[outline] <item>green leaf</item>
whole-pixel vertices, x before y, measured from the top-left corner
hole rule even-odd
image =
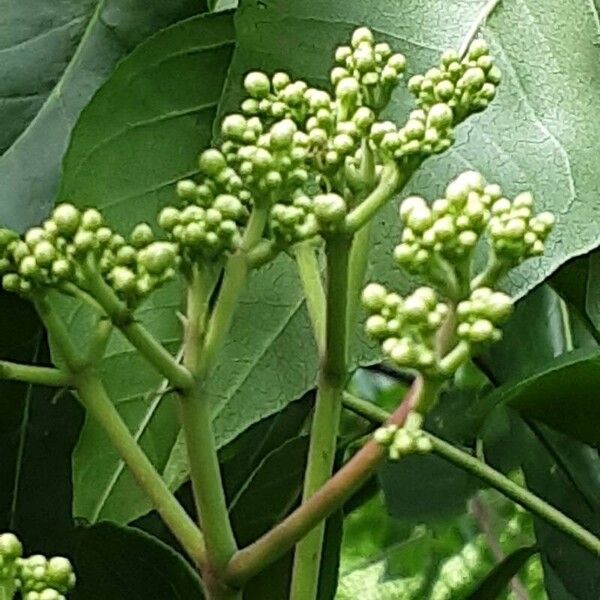
[[[23,105],[20,123],[15,112],[9,113],[15,116],[14,126],[9,124],[7,112],[1,112],[3,127],[7,132],[6,142],[21,129],[20,134],[0,158],[0,223],[21,230],[38,222],[47,215],[55,199],[62,161],[72,129],[80,113],[95,92],[110,75],[116,64],[138,44],[154,32],[178,20],[207,10],[205,2],[193,0],[176,0],[166,3],[155,0],[148,2],[141,0],[54,1],[41,3],[4,0],[0,5],[0,14],[4,16],[1,32],[4,47],[0,72],[4,87],[0,94],[15,97],[15,103],[24,95],[40,93],[48,95],[42,105],[33,95],[28,105]],[[4,103],[8,112],[11,99],[7,98]],[[18,111],[16,103],[11,110]]]
[[[29,1],[3,0],[0,4],[0,13],[6,16],[0,24],[0,38],[2,42],[2,60],[0,64],[0,121],[3,125],[0,131],[0,155],[9,147],[38,112],[71,60],[94,8],[95,0],[68,2],[53,0],[41,4],[33,0]]]
[[[150,598],[176,600],[186,600],[199,599],[203,597],[200,579],[192,567],[178,554],[166,545],[151,536],[133,528],[122,527],[109,523],[101,523],[82,531],[76,552],[73,559],[78,580],[75,590],[71,594],[72,600],[105,600],[109,598],[116,600],[129,600]]]
[[[195,170],[197,150],[210,141],[212,123],[232,50],[234,32],[230,14],[196,17],[167,28],[145,42],[120,63],[113,75],[84,110],[73,132],[73,137],[65,159],[60,198],[72,197],[81,204],[101,206],[115,226],[124,228],[144,218],[153,219],[159,205],[172,195],[171,183]],[[179,430],[175,406],[170,397],[164,398],[164,383],[122,336],[114,334],[108,346],[107,354],[100,367],[110,395],[122,416],[157,468],[162,474],[169,463]],[[148,511],[149,504],[98,426],[87,419],[74,458],[74,514],[92,522],[108,518],[124,524]],[[175,354],[179,344],[180,326],[176,313],[179,302],[179,287],[176,283],[159,291],[137,313],[141,321]],[[67,322],[76,339],[84,339],[90,330],[88,310],[75,303],[69,303]],[[141,157],[132,163],[131,156]]]
[[[71,513],[71,455],[82,423],[82,412],[78,404],[70,394],[62,391],[0,380],[0,531],[15,530],[26,547],[51,554],[64,554],[69,550],[73,525]],[[0,293],[0,330],[3,334],[0,343],[0,355],[23,363],[48,364],[48,351],[41,325],[29,303],[11,294]]]
[[[466,600],[492,600],[498,597],[505,589],[508,585],[510,581],[521,569],[531,557],[538,551],[536,546],[521,547],[503,559],[485,578],[478,586],[463,599]]]
[[[600,528],[597,517],[600,512],[600,458],[598,451],[532,421],[528,421],[526,426],[514,429],[510,442],[521,446],[522,467],[529,489],[594,533],[600,536]],[[535,530],[546,578],[546,587],[551,600],[573,598],[584,600],[600,596],[600,562],[597,557],[581,547],[569,537],[541,520],[535,520]]]
[[[600,387],[600,351],[596,349],[581,349],[563,355],[543,365],[521,381],[506,384],[496,389],[485,400],[486,405],[490,408],[501,402],[518,410],[524,416],[537,419],[558,430],[600,448],[600,433],[597,425],[600,420],[600,405],[597,399],[597,391]]]

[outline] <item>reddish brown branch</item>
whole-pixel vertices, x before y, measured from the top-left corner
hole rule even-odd
[[[229,585],[241,585],[268,565],[280,558],[319,523],[341,507],[372,475],[385,457],[385,451],[374,441],[370,440],[316,493],[275,527],[249,546],[235,553],[226,570],[225,577]],[[419,378],[414,381],[402,403],[391,416],[388,423],[402,425],[414,402],[421,392],[423,381]]]

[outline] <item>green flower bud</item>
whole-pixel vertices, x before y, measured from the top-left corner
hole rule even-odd
[[[39,600],[64,600],[64,596],[63,596],[57,591],[51,588],[47,588],[39,593]]]
[[[244,80],[244,87],[250,96],[260,99],[268,96],[271,90],[269,78],[262,72],[254,71],[247,74]]]
[[[124,266],[131,265],[135,263],[137,255],[136,249],[132,246],[128,245],[125,245],[118,249],[115,256],[115,260],[116,264]]]
[[[389,354],[391,360],[401,366],[408,366],[413,363],[415,356],[414,349],[410,343],[404,338],[402,338],[394,345]]]
[[[473,231],[469,230],[465,230],[460,233],[458,237],[458,241],[460,245],[468,249],[472,248],[476,245],[478,238],[477,234]]]
[[[260,105],[259,101],[253,98],[246,98],[241,104],[241,108],[242,112],[248,115],[255,115],[259,113],[261,109],[260,110]],[[270,106],[270,102],[266,101]]]
[[[226,219],[230,219],[235,221],[242,217],[245,211],[243,204],[237,197],[227,194],[221,194],[214,200],[213,208],[219,211],[222,216]]]
[[[351,44],[353,48],[357,48],[363,43],[370,45],[374,44],[374,39],[373,34],[369,28],[365,27],[360,27],[355,29],[351,37]]]
[[[24,239],[28,246],[32,249],[40,242],[48,238],[47,232],[43,228],[39,227],[33,227],[26,232]]]
[[[428,125],[437,129],[446,129],[452,125],[453,119],[453,113],[451,108],[446,103],[438,103],[431,107],[427,116],[427,123]]]
[[[81,228],[91,231],[97,231],[103,224],[103,218],[100,212],[93,208],[91,208],[84,211],[81,216]]]
[[[402,201],[399,208],[399,214],[402,221],[407,222],[407,219],[411,213],[415,210],[421,210],[424,208],[428,208],[426,202],[422,197],[416,196],[409,196]]]
[[[178,197],[182,200],[186,202],[192,202],[195,200],[197,187],[196,183],[192,180],[182,180],[177,182],[176,191]]]
[[[154,234],[151,227],[146,223],[140,223],[136,225],[132,231],[130,238],[131,244],[136,248],[142,248],[146,246],[151,243],[154,239]]]
[[[284,72],[278,72],[273,75],[272,80],[273,87],[275,91],[280,91],[286,87],[290,82],[290,78],[288,74]]]
[[[174,245],[168,242],[154,242],[138,253],[138,261],[151,275],[160,275],[175,263],[176,254]]]
[[[353,121],[359,129],[364,131],[368,129],[373,124],[375,119],[375,115],[372,110],[365,106],[359,107],[352,117]]]
[[[335,86],[342,80],[350,75],[347,69],[340,67],[336,67],[331,70],[330,79],[331,83]]]
[[[350,98],[352,99],[357,97],[360,89],[358,81],[352,77],[345,77],[338,82],[335,89],[335,93],[338,98]]]
[[[9,292],[18,293],[21,288],[21,278],[15,273],[8,273],[2,276],[2,285],[5,290]]]
[[[40,268],[37,263],[33,256],[30,255],[23,258],[19,264],[19,273],[23,276],[27,278],[35,278],[39,277],[41,273]]]
[[[441,63],[447,68],[450,64],[460,62],[460,56],[456,50],[451,49],[445,51],[441,56]]]
[[[271,141],[271,147],[274,149],[280,150],[289,148],[293,141],[294,135],[297,131],[297,128],[294,122],[290,119],[285,119],[280,121],[272,126],[270,131]]]
[[[406,123],[402,129],[403,134],[405,135],[408,140],[418,140],[422,139],[425,134],[426,126],[422,121],[414,119],[409,119]]]
[[[367,320],[365,325],[365,329],[368,334],[376,338],[386,336],[388,333],[388,324],[385,318],[380,315],[371,315]]]
[[[476,60],[481,57],[489,53],[489,47],[485,40],[479,38],[472,41],[468,49],[468,57],[472,60]]]
[[[458,84],[467,88],[478,89],[482,87],[486,79],[484,71],[478,67],[473,67],[467,69],[461,78]]]
[[[470,326],[469,333],[469,337],[471,341],[476,342],[482,342],[489,341],[493,338],[494,328],[490,321],[486,319],[478,319]]]
[[[191,222],[184,227],[182,235],[184,243],[189,246],[198,246],[204,241],[206,234],[206,227],[204,222]]]
[[[10,561],[14,560],[21,557],[23,550],[22,545],[17,536],[11,533],[5,533],[0,535],[0,557]]]
[[[375,283],[369,283],[364,289],[361,297],[363,306],[367,309],[373,312],[376,312],[380,310],[384,307],[387,294],[386,290],[382,285]]]
[[[56,256],[56,251],[54,246],[48,241],[42,240],[34,247],[33,254],[37,263],[41,267],[46,267],[50,265],[54,260]]]
[[[122,266],[115,266],[109,274],[109,277],[112,282],[113,286],[116,291],[128,294],[135,290],[136,278],[135,274],[130,268]]]
[[[334,137],[332,143],[334,150],[340,154],[344,155],[349,153],[353,150],[355,146],[354,141],[349,135],[345,134],[339,134]]]
[[[426,319],[428,311],[429,310],[426,302],[420,297],[413,294],[405,299],[402,308],[403,315],[409,320],[415,322]]]
[[[76,232],[79,226],[80,220],[80,212],[71,204],[64,203],[66,204],[61,204],[55,208],[52,214],[52,219],[55,223],[58,229],[59,233],[67,237],[72,237]]]
[[[375,68],[376,64],[375,55],[372,47],[364,45],[357,48],[353,53],[354,65],[357,70],[363,72],[369,71]]]
[[[328,224],[337,224],[345,218],[347,210],[346,204],[343,198],[337,194],[333,193],[315,195],[313,206],[315,215],[319,221]]]
[[[415,206],[406,217],[406,224],[415,232],[421,233],[430,227],[433,222],[433,217],[431,211],[428,206],[424,205],[419,206]]]
[[[216,149],[207,149],[199,156],[199,168],[202,173],[208,176],[213,177],[219,174],[226,166],[226,160],[222,153]],[[245,128],[245,118],[244,120],[244,130]]]
[[[352,49],[348,46],[339,46],[335,51],[335,61],[342,64],[345,64],[347,59],[352,55]]]
[[[398,426],[394,425],[387,425],[377,429],[373,435],[374,440],[380,445],[387,446],[391,444],[397,431],[398,431]]]
[[[161,228],[167,231],[172,231],[175,226],[179,223],[179,219],[180,213],[176,208],[169,206],[163,209],[160,213],[158,219],[158,223]]]
[[[52,274],[59,279],[68,279],[71,277],[72,273],[71,265],[68,260],[64,259],[57,259],[52,263],[51,270]]]
[[[240,114],[230,114],[225,117],[222,122],[221,129],[222,134],[226,139],[241,140],[246,129],[247,123],[246,118]]]

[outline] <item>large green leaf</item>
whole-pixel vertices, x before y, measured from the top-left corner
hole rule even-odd
[[[117,228],[125,228],[134,221],[152,217],[160,204],[173,193],[169,183],[193,171],[198,148],[209,142],[213,118],[232,51],[233,29],[231,15],[197,16],[164,30],[141,45],[117,67],[113,75],[84,110],[74,130],[71,144],[65,159],[65,171],[61,186],[61,198],[72,197],[80,203],[101,206]],[[160,394],[161,380],[120,335],[113,335],[101,368],[110,395],[128,425],[159,470],[163,472],[169,460],[179,429],[174,403]],[[92,521],[106,518],[125,523],[149,510],[147,501],[96,424],[87,420],[74,457],[74,514]],[[176,313],[179,301],[179,287],[175,283],[155,294],[137,315],[148,328],[173,351],[177,350],[180,328]],[[66,319],[76,339],[83,339],[89,331],[89,318],[83,306],[73,305]]]
[[[152,33],[178,20],[206,10],[206,3],[201,0],[174,0],[169,2],[134,0],[70,0],[43,2],[5,0],[0,4],[2,43],[6,48],[2,51],[1,72],[3,102],[2,123],[6,143],[21,129],[19,136],[0,158],[0,223],[21,230],[45,217],[54,201],[59,180],[61,161],[67,146],[71,131],[81,111],[101,84],[109,77],[117,62]],[[53,84],[52,90],[41,105],[35,93],[47,94]],[[30,93],[30,100],[22,99]]]
[[[70,394],[51,389],[0,380],[0,531],[15,530],[26,547],[49,553],[65,553],[69,548],[73,526],[71,514],[71,454],[78,435],[82,419],[81,410]],[[41,325],[29,303],[12,295],[0,292],[0,356],[27,363],[48,364],[48,353]]]
[[[512,442],[521,447],[522,465],[528,488],[596,534],[600,534],[598,518],[600,511],[600,458],[598,451],[532,421],[525,427],[518,427],[513,431]],[[550,600],[585,600],[600,597],[600,562],[596,556],[550,525],[540,520],[535,520],[537,544],[540,549],[546,578],[546,587]]]
[[[122,527],[109,523],[101,523],[80,532],[80,538],[73,560],[78,579],[75,589],[70,596],[75,600],[105,600],[109,598],[116,600],[128,600],[152,598],[158,600],[200,600],[203,596],[199,577],[190,565],[178,554],[166,545],[151,536],[133,528]]]
[[[2,0],[0,4],[0,13],[5,16],[0,23],[1,56],[0,71],[0,121],[2,125],[0,132],[0,155],[6,150],[35,116],[60,78],[74,53],[95,5],[95,0],[74,1],[51,0],[42,4],[36,1]]]

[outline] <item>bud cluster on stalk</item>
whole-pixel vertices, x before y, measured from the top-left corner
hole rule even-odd
[[[506,322],[512,312],[513,304],[511,297],[501,292],[494,291],[486,287],[481,287],[472,291],[469,298],[458,303],[456,310],[458,322],[456,331],[459,337],[471,343],[495,342],[501,340],[501,333],[498,326]]]
[[[501,79],[501,73],[489,51],[488,44],[482,39],[475,39],[471,43],[463,59],[456,50],[448,50],[442,54],[440,65],[429,70],[423,75],[415,75],[408,80],[408,88],[415,97],[419,106],[426,110],[440,103],[446,104],[454,113],[455,122],[460,122],[473,113],[484,110],[494,98]]]
[[[42,555],[33,555],[23,559],[23,547],[17,537],[11,533],[0,534],[0,587],[3,583],[6,588],[19,592],[24,600],[65,600],[67,593],[72,590],[75,585],[76,579],[71,563],[67,558],[61,557],[46,558]]]
[[[64,203],[57,206],[50,217],[41,226],[31,228],[21,237],[9,230],[0,230],[0,270],[4,289],[27,297],[46,288],[60,288],[66,284],[75,284],[83,289],[87,287],[85,271],[86,267],[97,269],[108,285],[112,287],[116,294],[131,305],[135,305],[166,280],[174,276],[177,259],[176,247],[171,243],[155,240],[151,227],[144,223],[137,225],[132,231],[128,241],[106,225],[100,212],[93,208],[80,210],[71,204]]]
[[[405,423],[402,427],[392,424],[383,426],[377,429],[374,434],[374,440],[383,447],[387,448],[389,460],[396,461],[407,455],[414,454],[428,454],[432,449],[432,443],[427,433],[422,429],[423,417],[420,413],[410,412],[407,416]]]
[[[508,268],[518,265],[527,258],[541,255],[544,250],[544,242],[554,225],[554,217],[549,211],[533,215],[533,196],[528,192],[519,193],[512,201],[503,196],[502,189],[496,184],[488,184],[480,173],[466,170],[447,185],[444,197],[436,200],[430,205],[420,196],[410,196],[401,202],[399,212],[403,227],[400,244],[395,248],[394,257],[398,265],[410,272],[437,281],[443,280],[448,268],[458,263],[470,264],[475,248],[482,237],[486,236],[490,246],[491,260],[503,262]]]
[[[388,292],[383,285],[372,283],[366,286],[362,294],[362,303],[369,314],[365,327],[368,334],[379,341],[384,355],[399,368],[420,370],[426,372],[435,372],[437,367],[435,340],[436,334],[448,313],[448,306],[439,300],[437,293],[431,287],[420,287],[408,296],[403,297],[393,292]]]

